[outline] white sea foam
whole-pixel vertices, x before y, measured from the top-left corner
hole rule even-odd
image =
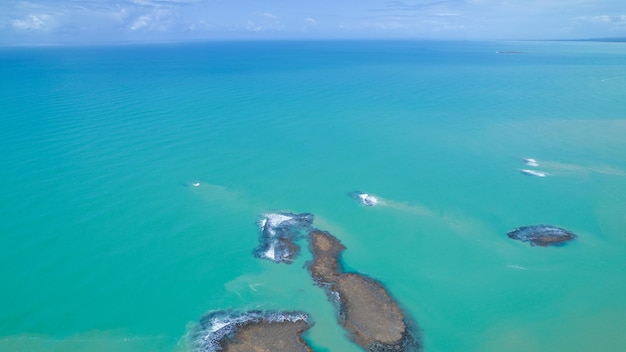
[[[282,224],[282,223],[293,219],[293,217],[278,213],[269,213],[271,214],[266,214],[267,223],[268,223],[270,227],[276,227]]]
[[[548,175],[544,172],[535,170],[526,169],[522,169],[519,171],[523,174],[530,176],[542,177],[546,177]]]
[[[523,158],[524,163],[529,166],[536,167],[539,165],[537,161],[535,159],[531,158]]]
[[[222,320],[220,319],[213,319],[212,322],[210,330],[212,333],[222,329],[222,328],[226,327],[231,324],[231,322]]]
[[[262,231],[265,231],[272,236],[276,236],[276,228],[289,221],[294,219],[292,217],[284,214],[278,213],[270,213],[265,215],[258,223]]]
[[[276,260],[275,252],[275,248],[273,244],[271,244],[269,248],[264,254],[265,257],[271,260]]]
[[[341,304],[341,297],[338,291],[329,291],[328,293],[330,301],[337,305]]]
[[[367,206],[372,206],[377,205],[379,201],[378,198],[372,195],[365,193],[363,193],[358,195],[360,199],[361,203]]]

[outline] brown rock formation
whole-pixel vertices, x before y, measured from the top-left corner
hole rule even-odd
[[[574,240],[577,236],[573,233],[562,228],[550,225],[531,225],[527,226],[521,226],[507,233],[507,236],[512,239],[528,242],[534,246],[560,246],[570,241]]]
[[[300,335],[309,328],[308,324],[302,320],[294,322],[289,321],[283,322],[256,322],[240,327],[232,338],[224,340],[222,344],[222,351],[227,352],[313,352]]]
[[[310,245],[313,256],[313,261],[309,263],[309,272],[319,286],[325,288],[330,298],[338,304],[339,321],[348,332],[353,341],[368,351],[376,352],[391,351],[416,351],[420,350],[420,345],[407,326],[405,317],[399,306],[379,282],[358,273],[345,273],[339,262],[339,258],[345,247],[334,237],[328,233],[316,230],[309,234]]]
[[[314,352],[302,338],[302,333],[309,329],[308,317],[306,313],[298,311],[252,311],[244,312],[222,311],[214,311],[202,317],[198,326],[191,337],[195,352],[215,352],[219,351],[228,352]]]

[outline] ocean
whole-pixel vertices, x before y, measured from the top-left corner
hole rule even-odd
[[[330,232],[345,244],[344,267],[381,281],[420,328],[425,351],[622,351],[626,342],[626,181],[626,46],[622,43],[570,42],[298,41],[239,41],[229,42],[79,47],[0,47],[0,309],[0,351],[194,351],[188,339],[205,313],[221,310],[301,310],[310,314],[313,326],[304,336],[317,351],[360,352],[345,336],[322,289],[314,285],[304,266],[311,256],[306,249],[292,265],[278,264],[256,258],[252,253],[259,243],[259,221],[265,214],[284,211],[314,214],[314,227]],[[506,233],[522,225],[556,225],[578,234],[576,240],[559,247],[540,247],[509,239]],[[378,205],[366,207],[348,195],[356,190],[377,196]],[[546,173],[544,177],[524,175],[524,168]],[[526,165],[523,158],[536,159],[537,166]]]

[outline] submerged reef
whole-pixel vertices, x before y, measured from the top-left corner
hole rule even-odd
[[[254,251],[255,257],[262,259],[270,260],[277,263],[292,263],[300,252],[300,247],[295,241],[306,236],[306,234],[311,228],[314,218],[313,214],[308,213],[296,214],[288,212],[282,212],[276,213],[265,214],[258,223],[261,230],[259,240],[260,244]]]
[[[345,249],[338,239],[326,232],[315,230],[309,234],[310,247],[313,254],[313,260],[307,264],[310,273],[317,285],[325,289],[330,300],[337,306],[339,322],[348,332],[350,338],[357,344],[366,350],[372,352],[389,352],[393,351],[404,352],[421,350],[421,345],[412,325],[407,323],[407,318],[397,303],[380,283],[361,274],[344,272],[339,260],[341,254]]]
[[[531,225],[529,226],[521,226],[507,233],[507,236],[512,239],[528,242],[532,245],[543,246],[559,246],[578,237],[573,233],[567,230],[557,227],[549,225]]]
[[[259,311],[241,312],[219,311],[209,313],[202,318],[197,329],[192,335],[195,352],[214,352],[218,351],[231,352],[314,352],[301,337],[302,333],[310,328],[307,313],[295,311],[288,312],[272,311],[263,312]]]

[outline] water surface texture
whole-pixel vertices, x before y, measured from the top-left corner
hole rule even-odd
[[[397,41],[226,42],[153,46],[0,48],[0,331],[0,351],[188,351],[188,337],[206,313],[220,310],[305,311],[314,325],[304,336],[317,351],[354,352],[361,350],[347,340],[322,289],[316,288],[303,266],[311,254],[304,249],[292,265],[278,265],[252,256],[259,243],[259,216],[283,212],[314,214],[316,227],[332,233],[349,249],[345,253],[346,270],[367,274],[383,284],[422,329],[424,351],[621,351],[626,343],[626,136],[626,46],[618,43],[538,42],[481,43]],[[563,247],[539,247],[508,239],[507,232],[530,223],[564,227],[579,236]],[[366,207],[348,195],[358,189],[377,198],[376,206]],[[528,177],[519,170],[540,170],[546,177]]]

